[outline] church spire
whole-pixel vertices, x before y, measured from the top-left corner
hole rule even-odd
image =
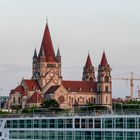
[[[87,68],[92,67],[92,64],[91,59],[89,53],[88,55],[85,66]]]
[[[95,75],[94,68],[91,61],[90,55],[88,54],[87,58],[86,63],[83,69],[83,75],[82,80],[85,81],[95,81]]]
[[[35,48],[33,57],[37,57],[37,53]]]
[[[108,65],[108,64],[107,60],[106,55],[104,50],[102,57],[100,65],[103,67],[107,65]]]
[[[58,57],[62,56],[60,55],[60,51],[58,47],[57,53],[57,57]]]
[[[42,49],[43,48],[45,54],[46,60],[46,61],[51,62],[56,62],[56,60],[53,46],[50,33],[48,25],[48,23],[46,23],[46,25],[43,38],[40,50],[39,55],[39,57]]]
[[[59,48],[58,47],[56,58],[57,62],[61,62],[61,57]]]

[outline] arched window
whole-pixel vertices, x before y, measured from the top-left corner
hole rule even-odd
[[[109,77],[107,76],[105,76],[105,82],[109,82]]]
[[[14,96],[13,99],[13,103],[16,103],[16,100]]]
[[[21,101],[21,98],[19,96],[18,98],[18,103],[22,102]]]
[[[109,90],[108,86],[105,87],[105,92],[108,92]]]
[[[108,103],[108,97],[106,95],[106,103]]]

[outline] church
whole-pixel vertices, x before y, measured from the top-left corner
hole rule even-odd
[[[83,74],[80,81],[64,80],[62,75],[62,71],[61,67],[62,63],[61,56],[59,48],[58,49],[56,54],[55,54],[53,45],[48,25],[47,23],[46,25],[39,53],[36,52],[36,50],[34,51],[32,65],[32,77],[29,79],[22,79],[20,84],[15,88],[11,90],[9,104],[10,108],[19,107],[23,109],[27,107],[40,107],[43,101],[50,99],[54,99],[57,100],[61,108],[65,109],[69,109],[75,106],[83,106],[89,104],[105,106],[110,108],[112,104],[112,89],[111,68],[108,62],[106,56],[105,51],[103,52],[100,64],[99,63],[97,77],[95,75],[95,69],[93,65],[89,53],[83,67]]]

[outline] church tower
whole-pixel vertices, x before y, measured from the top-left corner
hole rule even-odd
[[[97,100],[97,104],[107,105],[108,106],[109,104],[109,107],[112,103],[112,85],[111,72],[111,68],[107,61],[107,59],[104,51],[102,57],[100,64],[98,68],[97,85],[97,93],[98,95]]]
[[[95,81],[95,75],[94,68],[91,61],[90,55],[88,53],[88,55],[85,66],[84,65],[83,71],[83,75],[82,80],[85,81]]]
[[[40,85],[41,89],[45,88],[45,86],[51,83],[51,85],[60,85],[61,83],[62,78],[61,73],[61,58],[59,48],[56,56],[55,56],[54,50],[51,38],[50,33],[48,26],[48,24],[46,24],[46,25],[42,42],[38,56],[37,55],[36,50],[35,50],[33,58],[33,74],[32,78],[38,81],[39,85]]]

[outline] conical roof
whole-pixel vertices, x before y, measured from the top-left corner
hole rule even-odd
[[[35,48],[34,52],[34,56],[32,57],[37,57],[37,53]]]
[[[39,55],[40,57],[41,53],[43,47],[43,49],[45,53],[46,61],[51,62],[55,62],[56,60],[53,46],[51,38],[49,28],[47,23],[46,25],[43,38],[40,50]]]
[[[88,55],[85,66],[85,67],[89,68],[87,67],[92,67],[92,64],[91,59],[89,53]]]
[[[58,47],[57,53],[57,57],[58,57],[62,56],[60,55],[60,51]]]
[[[104,50],[102,57],[100,65],[103,67],[107,65],[108,65],[107,59],[105,53],[105,52]]]

